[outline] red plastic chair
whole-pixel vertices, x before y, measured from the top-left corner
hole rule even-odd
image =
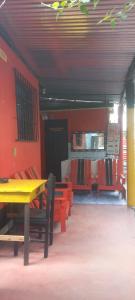
[[[99,160],[98,163],[98,177],[97,181],[98,185],[98,190],[109,190],[109,191],[113,190],[124,191],[124,186],[125,180],[124,176],[121,175],[119,169],[119,160],[117,159],[109,159],[107,160],[103,159],[105,160]]]
[[[71,171],[69,177],[66,177],[66,180],[69,180],[72,184],[73,191],[74,190],[88,190],[88,191],[92,189],[92,184],[93,182],[91,176],[91,160],[86,159],[86,161],[84,158],[83,173],[83,184],[78,183],[78,179],[79,165],[79,160],[77,159],[73,159],[75,160],[71,160]]]
[[[68,219],[69,213],[69,208],[70,210],[69,203],[69,193],[68,189],[65,189],[55,188],[55,193],[54,210],[54,221],[56,222],[60,222],[61,226],[61,232],[65,232],[66,230],[66,220]]]
[[[56,182],[55,187],[56,185],[56,190],[59,190],[64,192],[65,190],[67,191],[65,195],[66,195],[67,199],[65,199],[69,202],[68,206],[69,206],[68,212],[68,216],[71,216],[71,209],[73,202],[73,196],[72,187],[72,183],[67,181],[65,182]]]

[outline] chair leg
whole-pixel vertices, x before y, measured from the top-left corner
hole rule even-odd
[[[65,218],[62,218],[61,221],[61,232],[66,232],[66,223]]]
[[[71,216],[71,206],[70,204],[68,216]]]
[[[49,245],[52,245],[53,243],[53,229],[54,225],[53,218],[50,223],[50,228],[49,241]]]
[[[66,213],[66,203],[62,203],[61,208],[61,215],[60,219],[61,225],[61,232],[66,232],[66,216],[67,218]]]
[[[49,239],[49,245],[52,245],[53,243],[53,237],[54,223],[54,201],[52,204],[50,215],[50,232],[49,236],[50,234]]]
[[[49,236],[49,225],[48,223],[45,227],[45,235],[44,248],[44,258],[47,258],[48,256],[48,250]]]
[[[53,232],[50,232],[50,236],[49,245],[51,246],[53,243]]]
[[[18,250],[19,246],[18,248],[18,242],[14,242],[14,256],[18,256]]]

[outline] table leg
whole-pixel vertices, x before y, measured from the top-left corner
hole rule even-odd
[[[18,242],[14,242],[14,256],[18,256]],[[17,235],[18,231],[18,227],[15,223],[15,235]]]
[[[29,204],[25,204],[24,207],[24,265],[28,265],[29,263],[29,231],[30,227],[29,229],[30,225],[30,209]]]

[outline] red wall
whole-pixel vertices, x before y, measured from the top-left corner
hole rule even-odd
[[[104,109],[86,109],[70,111],[60,112],[53,112],[47,113],[49,118],[54,119],[67,119],[68,121],[69,140],[70,140],[71,134],[74,131],[104,131],[107,129],[108,115],[108,109],[104,108]]]
[[[32,85],[34,87],[38,90],[38,81],[23,63],[7,45],[0,37],[0,48],[3,49],[7,56],[7,62],[4,62],[0,57],[0,177],[7,177],[17,171],[22,170],[34,164],[40,173],[41,171],[41,167],[40,139],[36,142],[16,142],[17,134],[16,106],[15,88],[14,73],[14,68],[16,68]],[[40,130],[39,121],[38,123],[39,132]],[[16,155],[14,154],[16,150]]]

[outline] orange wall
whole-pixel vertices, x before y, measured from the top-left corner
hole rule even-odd
[[[9,176],[15,172],[21,170],[23,170],[31,165],[35,165],[39,172],[41,171],[40,160],[41,155],[40,152],[40,139],[36,142],[16,142],[17,132],[16,109],[15,85],[14,76],[14,68],[16,68],[32,85],[34,87],[38,90],[38,81],[27,68],[22,62],[0,37],[0,48],[3,49],[7,56],[7,63],[0,59],[0,177]],[[16,157],[14,154],[14,147],[16,150]],[[40,131],[40,127],[38,122],[39,131]]]
[[[60,112],[53,112],[47,113],[50,120],[51,119],[67,119],[68,121],[69,140],[70,140],[71,134],[74,131],[104,131],[107,129],[108,115],[108,109],[104,108],[106,109],[86,109],[70,111]]]

